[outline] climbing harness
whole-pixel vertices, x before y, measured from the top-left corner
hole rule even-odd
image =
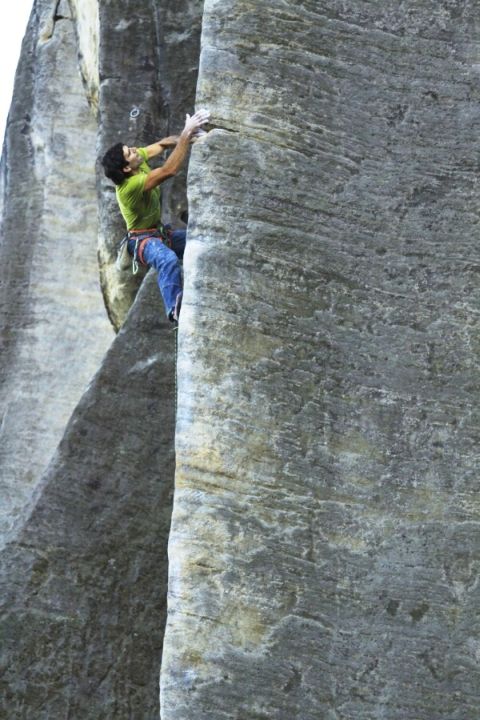
[[[159,223],[159,227],[154,228],[138,229],[139,230],[132,229],[128,231],[126,236],[122,240],[119,246],[116,263],[117,270],[124,271],[132,267],[132,274],[137,274],[140,265],[145,266],[147,265],[143,257],[144,248],[147,241],[152,237],[156,237],[169,247],[171,246],[169,235],[171,231],[169,227]],[[128,241],[135,239],[133,258],[128,251]]]

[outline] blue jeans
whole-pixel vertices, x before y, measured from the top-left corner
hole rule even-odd
[[[157,271],[157,281],[164,303],[167,317],[174,308],[177,296],[182,290],[182,282],[181,269],[178,260],[183,258],[186,241],[186,230],[175,230],[170,235],[171,249],[165,245],[159,237],[152,237],[148,239],[143,248],[143,258],[145,263]],[[135,247],[135,237],[128,240],[128,252],[133,255]]]

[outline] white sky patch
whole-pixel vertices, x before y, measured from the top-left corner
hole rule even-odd
[[[33,0],[15,0],[9,7],[6,17],[6,25],[3,30],[2,39],[0,46],[0,65],[2,72],[0,87],[0,137],[3,145],[6,122],[12,98],[15,73],[20,55],[21,46],[33,4]]]

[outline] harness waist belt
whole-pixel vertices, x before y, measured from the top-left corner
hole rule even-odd
[[[160,233],[161,231],[157,228],[147,228],[145,229],[134,229],[128,230],[128,234],[135,234],[154,233]]]

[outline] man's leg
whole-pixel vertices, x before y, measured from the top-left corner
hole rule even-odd
[[[171,244],[171,248],[175,253],[179,259],[183,259],[184,252],[186,243],[186,229],[178,229],[170,232],[169,239]]]
[[[157,272],[157,281],[165,305],[167,316],[172,320],[172,314],[175,309],[177,299],[182,290],[182,286],[181,269],[176,254],[170,249],[159,239],[155,238],[151,238],[145,244],[143,251],[143,258],[146,264],[155,268]]]

